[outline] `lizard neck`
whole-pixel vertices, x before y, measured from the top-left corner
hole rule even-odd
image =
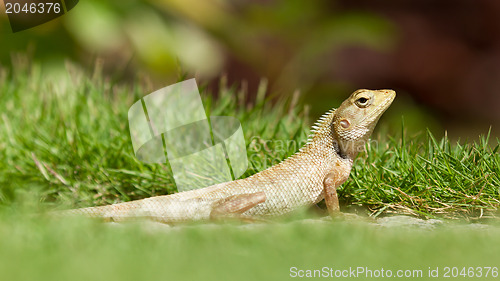
[[[318,155],[327,158],[334,160],[332,161],[340,160],[343,162],[352,162],[357,155],[357,152],[351,153],[347,150],[342,149],[343,145],[338,139],[338,135],[334,133],[332,124],[335,116],[335,109],[332,109],[319,118],[319,119],[312,127],[311,133],[305,146],[300,149],[300,153]]]

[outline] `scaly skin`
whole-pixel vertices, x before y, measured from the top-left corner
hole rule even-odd
[[[395,97],[395,92],[391,90],[357,90],[336,109],[332,109],[320,118],[313,128],[313,133],[307,144],[299,152],[276,165],[247,178],[219,184],[200,189],[100,207],[93,207],[64,211],[71,214],[82,214],[93,217],[100,217],[116,221],[132,218],[144,217],[167,223],[203,220],[223,217],[264,218],[282,215],[301,207],[317,203],[324,198],[331,215],[338,213],[337,188],[348,179],[353,162],[359,151],[363,149],[379,118],[390,105]]]

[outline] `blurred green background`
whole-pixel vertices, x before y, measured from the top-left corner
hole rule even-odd
[[[287,0],[234,1],[220,0],[159,0],[141,1],[135,0],[113,1],[82,0],[75,8],[65,15],[50,22],[22,32],[12,33],[2,4],[0,20],[0,64],[5,68],[14,70],[29,63],[39,63],[47,75],[65,70],[65,61],[72,61],[91,74],[96,68],[104,70],[102,75],[117,82],[134,83],[138,76],[153,89],[173,83],[182,78],[194,77],[217,93],[220,76],[227,76],[230,85],[235,84],[247,89],[250,94],[256,93],[260,79],[267,78],[272,94],[279,96],[291,95],[298,89],[302,94],[301,102],[310,104],[313,118],[339,103],[352,91],[359,88],[392,88],[398,92],[398,100],[384,118],[394,127],[399,126],[403,114],[407,129],[416,131],[429,128],[440,136],[445,129],[452,138],[474,138],[480,133],[485,133],[493,126],[492,135],[499,136],[494,127],[500,123],[500,41],[499,2],[484,0],[400,1],[393,0],[375,4],[368,0],[305,1]]]

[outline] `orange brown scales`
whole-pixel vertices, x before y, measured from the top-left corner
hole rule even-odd
[[[301,207],[315,204],[324,199],[330,215],[334,215],[339,212],[337,188],[348,179],[353,162],[359,151],[363,149],[380,117],[391,104],[396,94],[391,90],[358,90],[342,103],[338,109],[332,109],[324,115],[314,124],[311,136],[306,145],[295,154],[280,163],[247,178],[219,184],[200,189],[182,192],[170,195],[160,196],[106,206],[86,208],[64,211],[69,214],[79,214],[95,217],[101,217],[115,221],[133,218],[147,218],[167,223],[205,220],[228,217],[238,217],[244,219],[263,219],[283,215]]]

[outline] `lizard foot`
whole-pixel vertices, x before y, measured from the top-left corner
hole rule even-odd
[[[246,194],[242,194],[230,196],[220,200],[215,203],[212,210],[210,214],[210,219],[219,219],[236,218],[242,221],[247,222],[251,221],[252,222],[256,220],[255,218],[241,215],[246,211],[265,201],[266,200],[266,196],[264,192],[255,192],[257,193]]]

